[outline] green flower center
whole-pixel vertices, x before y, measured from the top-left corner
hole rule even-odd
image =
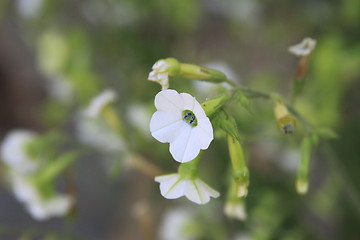
[[[192,127],[196,127],[197,125],[197,120],[195,115],[192,111],[188,110],[184,110],[183,113],[183,120],[187,123]]]

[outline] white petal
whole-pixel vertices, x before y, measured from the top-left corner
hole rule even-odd
[[[179,135],[176,137],[174,141],[170,142],[170,152],[176,161],[183,163],[193,160],[199,153],[200,151],[200,147],[198,139],[196,135],[196,132],[193,131],[194,128],[187,124],[184,124],[184,125],[180,131],[179,130]]]
[[[183,103],[183,108],[184,110],[188,110],[193,111],[194,107],[196,101],[194,97],[187,93],[182,93],[180,94],[183,100],[184,104]]]
[[[48,219],[52,217],[57,217],[65,215],[68,211],[72,204],[72,202],[71,198],[65,195],[59,195],[53,197],[49,199],[43,200],[39,199],[36,201],[27,204],[27,210],[28,210],[34,219],[38,220],[44,220]]]
[[[208,148],[210,144],[214,137],[213,136],[213,129],[210,120],[206,117],[207,118],[198,119],[198,124],[194,129],[194,131],[197,137],[200,147],[204,150]]]
[[[169,66],[169,64],[167,62],[163,60],[161,60],[157,61],[153,66],[152,69],[153,69],[158,72],[162,72],[166,71]]]
[[[26,174],[31,173],[38,168],[38,163],[31,158],[26,151],[26,144],[30,142],[37,137],[36,133],[28,130],[24,130],[18,129],[19,130],[14,130],[8,133],[2,143],[1,148],[1,157],[3,161],[15,171],[20,172]]]
[[[181,178],[179,174],[170,174],[172,175],[168,175],[157,177],[156,176],[155,181],[160,182],[160,189],[162,196],[163,196],[168,199],[173,199],[178,198],[184,195],[184,183]]]
[[[148,80],[157,81],[157,73],[155,71],[151,71],[148,76]]]
[[[108,89],[106,90],[105,90],[94,98],[92,100],[89,105],[84,111],[84,113],[86,116],[94,118],[99,116],[99,115],[104,108],[106,106],[115,100],[117,96],[115,92],[116,91],[110,90],[112,89]]]
[[[183,100],[180,94],[176,91],[171,89],[167,89],[160,92],[156,95],[154,103],[157,110],[163,110],[167,111],[180,112],[181,115],[183,110],[184,110],[183,105]]]
[[[191,201],[192,201],[198,204],[202,204],[203,201],[202,200],[198,190],[196,186],[194,181],[189,179],[187,179],[186,182],[185,196]]]
[[[155,177],[154,181],[155,179],[155,181],[160,183],[162,182],[171,181],[176,178],[177,180],[180,177],[178,173],[177,175],[176,173],[174,174],[169,174]]]
[[[192,110],[195,115],[198,119],[201,118],[205,118],[206,116],[204,109],[202,108],[200,104],[196,101],[195,101],[193,110]]]
[[[197,185],[200,190],[201,191],[205,193],[205,192],[210,196],[216,198],[220,196],[220,193],[215,190],[209,186],[204,182],[200,179],[199,178],[195,180]]]
[[[153,115],[150,122],[150,130],[153,137],[159,141],[163,143],[166,143],[174,141],[177,137],[181,129],[186,123],[181,119],[181,115],[177,113],[171,112],[162,111],[158,111],[153,114]]]

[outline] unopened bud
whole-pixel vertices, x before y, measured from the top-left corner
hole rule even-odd
[[[230,97],[229,95],[225,94],[222,95],[213,99],[207,101],[201,104],[201,105],[205,112],[207,116],[211,116],[213,114],[219,109],[223,106]]]
[[[291,115],[289,113],[286,107],[282,101],[276,101],[274,109],[275,117],[276,117],[277,127],[285,134],[290,134],[294,133],[296,125],[296,121],[294,117]]]
[[[232,137],[233,136],[228,135],[228,144],[229,150],[232,166],[233,171],[232,172],[236,188],[236,195],[239,197],[244,197],[247,195],[248,191],[248,187],[250,182],[249,177],[249,170],[247,169],[241,144],[240,143],[239,141]]]
[[[223,82],[227,80],[227,78],[225,74],[216,70],[203,67],[191,64],[187,64],[183,63],[185,64],[180,64],[181,66],[180,71],[177,75],[190,79],[198,80],[217,83]]]
[[[305,136],[301,144],[301,157],[299,166],[297,174],[296,187],[296,189],[299,194],[306,194],[308,189],[309,169],[310,166],[311,152],[314,144],[311,136]]]

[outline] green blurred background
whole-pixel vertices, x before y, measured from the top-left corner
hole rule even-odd
[[[73,114],[104,88],[113,88],[119,95],[116,107],[121,118],[133,105],[140,105],[154,113],[153,98],[159,90],[158,85],[146,80],[153,64],[160,58],[175,57],[180,61],[213,67],[230,74],[238,84],[269,92],[278,92],[288,98],[298,58],[288,53],[287,48],[308,36],[317,39],[317,45],[311,59],[306,88],[295,107],[315,125],[333,128],[340,137],[329,142],[321,142],[314,152],[311,165],[310,190],[306,196],[297,195],[294,187],[297,150],[301,137],[301,126],[294,136],[282,136],[276,131],[270,103],[260,100],[251,101],[253,116],[240,109],[237,114],[238,124],[246,146],[251,176],[249,195],[246,200],[248,217],[246,221],[229,220],[222,213],[226,183],[220,176],[225,175],[228,159],[227,146],[223,140],[215,140],[204,156],[201,175],[223,195],[205,206],[198,206],[185,200],[166,200],[160,196],[157,183],[145,175],[135,171],[127,171],[111,176],[101,167],[101,154],[93,152],[77,162],[74,168],[78,202],[75,216],[70,219],[55,219],[45,222],[35,222],[14,199],[3,181],[0,193],[0,239],[161,239],[160,232],[167,211],[181,205],[191,212],[193,221],[187,232],[190,237],[181,239],[252,239],[256,240],[269,239],[299,240],[304,239],[360,239],[360,74],[360,0],[306,0],[302,1],[236,0],[166,0],[1,0],[0,5],[0,134],[2,138],[10,129],[27,128],[42,132],[59,128],[71,135],[73,131]],[[135,130],[128,141],[135,150],[167,172],[174,172],[176,168],[167,151],[167,146]],[[175,79],[170,86],[180,92],[189,92],[202,101],[209,96],[191,82],[183,79]],[[72,87],[72,95],[62,92],[57,99],[49,88],[49,82],[59,77]],[[125,121],[126,127],[132,129],[131,123]]]

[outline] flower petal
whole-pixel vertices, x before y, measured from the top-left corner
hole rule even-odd
[[[200,102],[195,101],[194,105],[193,110],[192,110],[194,114],[195,114],[198,119],[202,118],[206,118],[207,117],[204,110],[199,103]]]
[[[205,118],[198,119],[198,126],[194,128],[195,135],[197,136],[200,147],[203,150],[208,148],[210,144],[214,137],[213,136],[213,129],[210,121],[207,117]]]
[[[153,137],[159,141],[163,143],[171,142],[175,140],[176,136],[177,137],[182,126],[187,124],[182,120],[180,113],[163,111],[158,111],[153,114],[153,115],[150,122],[150,130]]]
[[[188,124],[184,124],[184,125],[178,133],[178,135],[175,139],[174,141],[170,142],[170,152],[176,161],[183,163],[193,160],[199,153],[200,151],[200,147],[198,138],[196,135],[196,131],[192,131],[195,129]]]
[[[220,193],[215,190],[208,185],[200,179],[199,178],[195,180],[196,184],[197,185],[199,190],[202,192],[207,194],[212,197],[216,198],[220,196]]]
[[[181,178],[179,174],[169,174],[171,175],[160,176],[155,178],[155,182],[156,181],[160,183],[160,189],[162,196],[163,196],[168,199],[173,199],[178,198],[184,195],[184,183]]]
[[[180,94],[183,100],[184,104],[183,103],[183,108],[184,110],[188,110],[193,111],[194,107],[196,101],[194,97],[187,93],[182,93]]]
[[[198,204],[202,204],[202,200],[200,195],[199,194],[199,190],[198,192],[196,185],[195,187],[195,182],[193,180],[187,179],[186,182],[185,196],[191,201],[192,201]],[[184,181],[185,183],[185,180]]]
[[[179,93],[176,91],[171,89],[167,89],[160,92],[156,95],[154,103],[157,110],[162,110],[174,112],[180,112],[181,115],[183,110],[183,100]]]

